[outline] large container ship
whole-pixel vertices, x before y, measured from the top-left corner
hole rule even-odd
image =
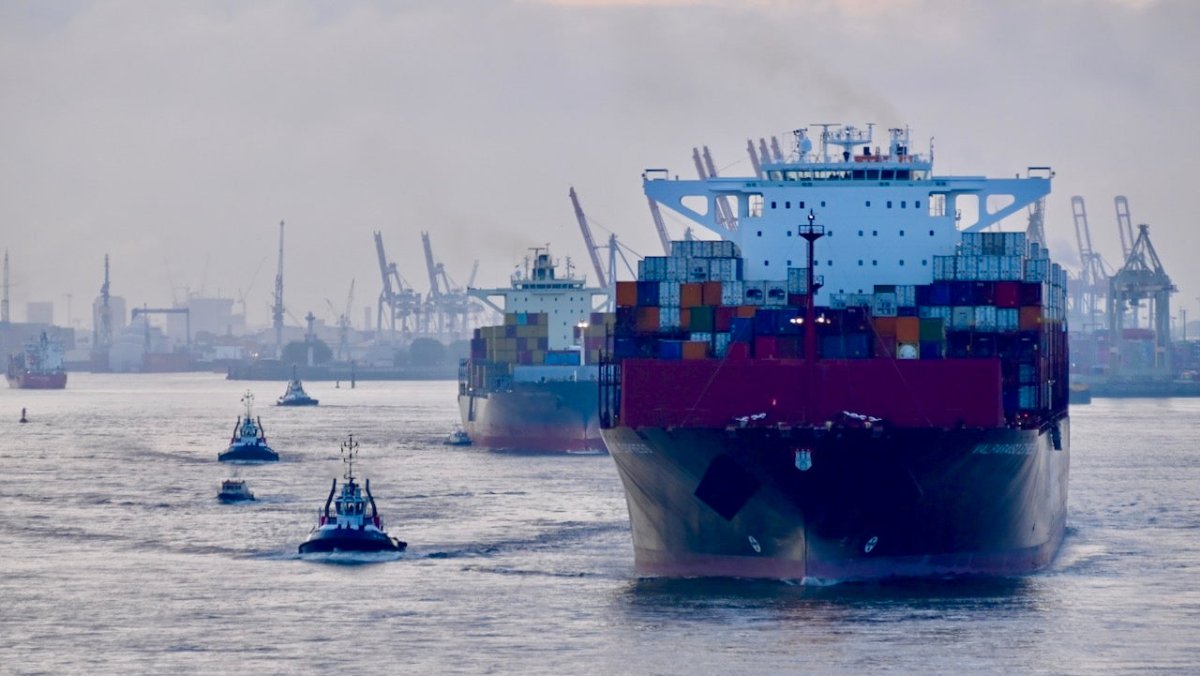
[[[458,398],[463,428],[476,445],[499,449],[530,451],[602,451],[604,447],[598,428],[598,364],[606,333],[611,333],[615,315],[592,311],[595,296],[609,296],[605,289],[587,288],[583,279],[573,277],[570,271],[561,278],[547,248],[537,248],[523,270],[514,274],[509,288],[473,289],[469,292],[503,314],[504,324],[476,329],[471,344],[471,356],[460,365]],[[492,299],[503,298],[503,308]]]
[[[51,339],[44,330],[37,340],[26,343],[22,352],[10,355],[6,373],[7,380],[11,388],[34,389],[65,389],[67,374],[64,368],[64,354],[61,344]]]
[[[755,177],[669,180],[661,169],[644,174],[645,195],[721,236],[721,241],[674,242],[670,256],[643,259],[636,282],[619,283],[612,358],[601,367],[601,431],[623,482],[631,521],[636,569],[645,575],[758,577],[822,582],[912,576],[1005,575],[1036,570],[1052,560],[1062,541],[1066,516],[1069,452],[1064,274],[1034,233],[999,230],[999,222],[1049,194],[1051,171],[1042,167],[1008,179],[934,175],[931,157],[910,152],[907,130],[893,129],[887,151],[870,147],[871,130],[826,126],[817,155],[802,129],[791,157],[761,164]]]

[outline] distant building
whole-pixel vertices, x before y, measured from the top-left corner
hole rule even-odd
[[[50,325],[54,324],[54,304],[50,301],[33,301],[26,304],[26,322],[33,324],[45,324]]]
[[[122,330],[129,322],[129,317],[124,298],[119,296],[110,296],[109,300],[109,304],[111,328],[114,336]],[[101,300],[98,296],[93,302],[92,311],[93,326],[99,327],[101,322],[100,316]]]
[[[167,316],[167,333],[174,340],[181,343],[187,339],[188,322],[190,317],[190,330],[192,339],[202,332],[218,336],[240,333],[244,326],[244,319],[239,316],[235,319],[233,312],[234,299],[227,298],[190,297],[185,303],[176,304],[175,308],[186,308],[190,311],[188,318],[181,314],[172,314]]]

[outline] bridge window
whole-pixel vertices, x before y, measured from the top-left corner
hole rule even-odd
[[[785,201],[785,209],[789,209],[791,208],[791,204],[790,201]]]
[[[904,181],[905,180],[911,180],[911,174],[910,170],[904,169],[896,170],[896,179]]]
[[[879,180],[880,176],[880,172],[876,169],[877,170],[867,170],[867,180]]]
[[[749,217],[761,217],[763,212],[764,198],[761,193],[753,193],[748,195],[748,207]]]
[[[901,204],[901,208],[905,208],[907,207],[906,202],[906,200],[902,200],[900,204]]]
[[[893,180],[895,176],[894,170],[881,170],[881,179],[887,181]]]

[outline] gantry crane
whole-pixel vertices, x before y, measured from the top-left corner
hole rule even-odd
[[[1072,298],[1072,303],[1082,331],[1086,334],[1091,333],[1101,327],[1100,315],[1102,304],[1101,298],[1108,295],[1108,276],[1105,263],[1101,255],[1093,249],[1084,202],[1082,196],[1073,196],[1071,200],[1074,225],[1081,265],[1080,274]]]
[[[1122,250],[1122,264],[1128,259],[1135,239],[1130,217],[1128,202],[1126,196],[1116,196],[1114,201]]]
[[[1124,265],[1111,277],[1108,296],[1108,321],[1110,341],[1110,354],[1118,358],[1110,359],[1109,374],[1127,377],[1145,376],[1167,378],[1172,375],[1172,355],[1170,329],[1170,294],[1178,290],[1167,274],[1149,238],[1149,225],[1139,224],[1137,237],[1132,244]],[[1139,364],[1135,358],[1137,351],[1126,348],[1125,318],[1130,315],[1136,328],[1137,316],[1143,300],[1149,300],[1147,325],[1153,332],[1153,358]]]
[[[576,192],[572,185],[569,190],[569,194],[578,223],[590,258],[597,276],[597,285],[601,288],[608,288],[609,286],[599,255],[598,249],[593,238],[589,224],[581,206]]]
[[[339,343],[336,358],[343,361],[348,361],[350,357],[350,351],[349,338],[352,325],[350,317],[353,301],[355,280],[352,279],[350,285],[344,311],[339,314],[337,309],[333,305],[331,301],[327,298],[325,300],[336,317],[336,322],[339,332]]]
[[[473,308],[470,298],[463,289],[455,286],[447,273],[443,264],[434,259],[429,233],[423,230],[421,234],[430,282],[430,292],[427,296],[424,331],[447,334],[451,337],[458,337],[466,331]]]
[[[382,282],[382,289],[379,297],[376,316],[377,332],[382,334],[384,323],[388,324],[389,338],[394,338],[399,321],[400,330],[406,335],[417,329],[416,323],[421,311],[421,297],[404,279],[398,272],[396,264],[387,260],[381,234],[376,230],[374,237]],[[413,324],[408,323],[411,316]]]

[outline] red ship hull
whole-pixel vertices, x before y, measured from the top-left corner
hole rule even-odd
[[[67,381],[67,373],[59,372],[47,374],[41,374],[29,372],[20,372],[14,373],[10,372],[6,375],[10,388],[29,389],[64,389]]]

